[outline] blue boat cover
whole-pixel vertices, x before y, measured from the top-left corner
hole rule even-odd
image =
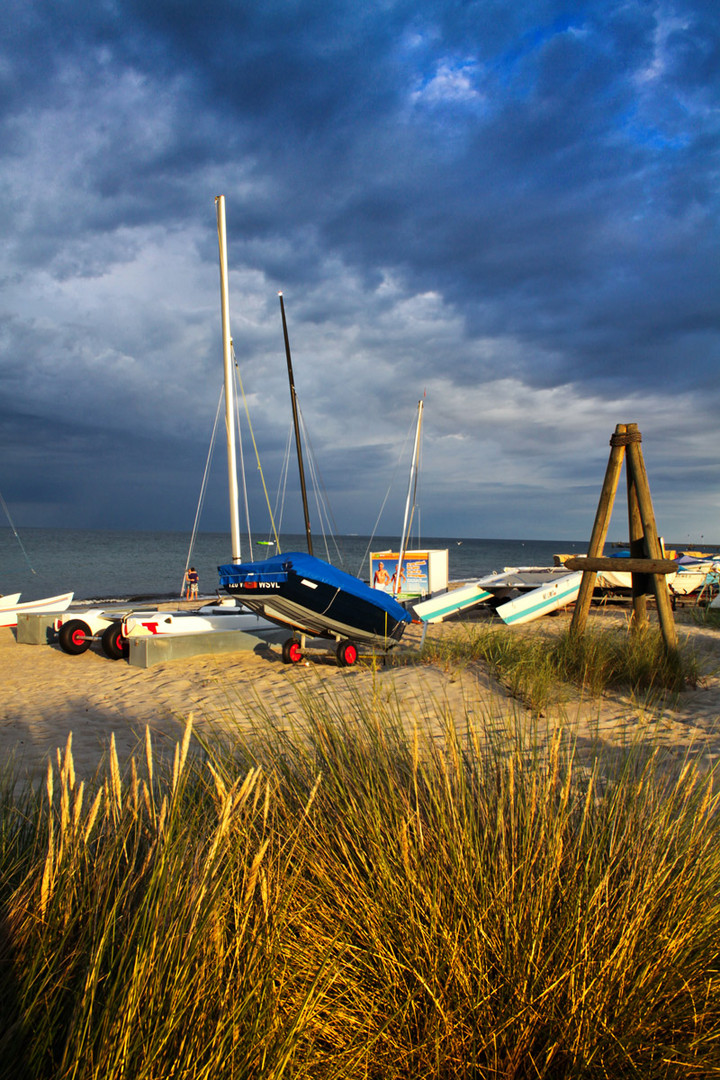
[[[359,579],[313,556],[303,553],[292,552],[277,555],[257,562],[222,565],[218,567],[221,588],[241,577],[246,580],[272,582],[286,580],[289,573],[312,581],[328,585],[369,602],[388,613],[397,621],[412,622],[412,616],[401,604],[388,594],[372,588]]]

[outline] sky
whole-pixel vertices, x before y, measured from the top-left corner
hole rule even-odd
[[[423,535],[586,540],[590,535],[616,423],[638,423],[659,531],[676,543],[720,542],[720,263],[719,251],[720,9],[714,0],[575,0],[207,0],[5,0],[0,51],[0,487],[16,527],[191,530],[223,379],[216,196],[226,195],[232,341],[263,473],[244,422],[243,441],[252,528],[269,528],[261,476],[274,503],[281,481],[291,417],[278,294],[283,291],[298,400],[337,533],[400,533],[417,403],[425,403],[416,519]],[[223,441],[215,450],[201,522],[207,532],[229,528]],[[282,527],[302,530],[295,462],[288,473]],[[627,535],[627,510],[620,487],[610,534]]]

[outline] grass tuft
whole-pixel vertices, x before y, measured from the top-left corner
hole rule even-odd
[[[423,654],[425,660],[452,666],[481,661],[487,664],[496,676],[513,694],[535,710],[543,710],[548,704],[560,702],[572,686],[593,697],[611,688],[622,687],[651,701],[696,685],[699,677],[699,665],[696,657],[685,646],[668,655],[659,631],[648,629],[638,632],[611,629],[593,630],[579,636],[566,631],[557,637],[547,637],[513,628],[490,626],[463,626],[457,633],[426,644]]]

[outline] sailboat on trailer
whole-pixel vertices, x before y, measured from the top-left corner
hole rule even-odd
[[[283,298],[280,293],[280,302],[308,551],[279,554],[259,562],[225,564],[218,567],[220,587],[243,602],[245,606],[294,633],[283,645],[283,661],[295,664],[302,659],[305,636],[325,638],[337,641],[337,658],[341,667],[353,664],[357,657],[357,644],[361,643],[387,650],[398,642],[412,616],[396,599],[372,588],[359,579],[314,556],[309,516],[295,388]],[[221,273],[226,277],[228,270],[221,257]]]

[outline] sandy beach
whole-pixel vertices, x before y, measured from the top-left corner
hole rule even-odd
[[[72,732],[75,769],[84,776],[93,776],[114,734],[121,761],[134,752],[148,725],[158,746],[178,738],[190,712],[197,730],[228,735],[263,709],[285,724],[302,718],[309,695],[329,695],[336,700],[396,700],[404,721],[451,716],[457,724],[500,725],[528,718],[523,705],[509,696],[481,664],[462,667],[402,661],[420,642],[420,627],[412,626],[388,666],[367,660],[350,669],[338,669],[333,657],[312,649],[307,663],[292,667],[282,663],[279,646],[255,653],[198,656],[142,669],[109,659],[94,648],[80,656],[68,656],[57,646],[17,644],[15,629],[0,629],[0,667],[3,673],[3,693],[0,708],[0,749],[5,762],[13,755],[22,774],[37,778],[45,771],[47,760]],[[720,756],[720,631],[693,624],[688,613],[678,614],[678,632],[701,656],[703,672],[701,684],[660,709],[650,710],[627,694],[615,693],[585,701],[573,691],[561,706],[550,708],[542,719],[549,729],[572,726],[580,740],[620,745],[639,737],[656,740],[672,756],[683,757],[689,750],[710,765]],[[535,633],[555,633],[569,624],[567,615],[533,624]],[[431,637],[462,632],[462,624],[452,621],[428,628]],[[607,612],[592,617],[606,624],[627,619],[625,612]]]

